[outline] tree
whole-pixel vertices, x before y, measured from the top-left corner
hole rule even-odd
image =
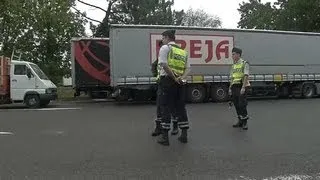
[[[0,3],[0,43],[2,47],[0,51],[0,55],[10,56],[14,45],[18,45],[17,43],[22,36],[28,36],[30,33],[28,29],[29,23],[27,18],[28,14],[24,8],[24,4],[19,1],[15,0],[3,0],[3,3]]]
[[[222,25],[220,18],[214,15],[209,14],[205,12],[205,11],[201,9],[197,9],[195,10],[191,8],[187,10],[187,11],[184,15],[181,24],[183,26],[190,26],[209,27],[221,27],[221,23]]]
[[[122,18],[117,21],[126,24],[172,24],[173,22],[173,14],[172,7],[174,3],[172,0],[141,0],[137,1],[127,0],[121,0],[121,3],[117,4],[114,8],[114,12],[115,11],[121,12],[118,15]]]
[[[264,4],[260,2],[262,1],[258,0],[249,0],[249,2],[247,3],[243,2],[238,10],[240,12],[241,16],[240,20],[238,23],[238,27],[242,28],[251,29],[275,29],[276,27],[276,21],[278,13],[278,11],[273,5],[272,7],[270,2]]]
[[[280,7],[279,10],[278,26],[279,28],[278,29],[295,31],[312,32],[319,32],[320,30],[320,0],[304,0],[306,1],[293,0],[287,1],[289,0],[279,0],[275,4]]]
[[[171,0],[138,0],[134,1],[130,0],[107,0],[107,10],[85,2],[81,0],[77,1],[87,5],[101,10],[106,13],[104,18],[102,22],[95,26],[91,23],[91,28],[93,31],[93,36],[98,36],[109,37],[109,32],[110,24],[114,23],[115,24],[160,24],[162,25],[167,24],[180,25],[184,14],[183,11],[175,11],[171,9],[175,1]]]
[[[251,0],[247,3],[240,4],[240,8],[238,9],[241,15],[241,18],[238,24],[238,27],[243,28],[263,29],[280,30],[300,31],[307,32],[320,32],[320,24],[318,23],[320,20],[320,0],[308,0],[304,1],[298,0],[279,0],[271,6],[271,3],[267,3],[263,4],[260,0]]]
[[[79,36],[84,36],[84,25],[85,21],[79,16],[70,11],[70,8],[75,5],[73,0],[66,1],[64,0],[51,0],[51,2],[34,0],[23,1],[17,0],[5,0],[5,11],[1,11],[0,18],[0,23],[4,25],[1,30],[1,43],[3,47],[0,53],[10,57],[13,50],[21,51],[23,60],[30,61],[38,64],[51,79],[55,82],[60,82],[63,75],[70,73],[70,58],[68,57],[70,53],[70,41],[72,37]]]

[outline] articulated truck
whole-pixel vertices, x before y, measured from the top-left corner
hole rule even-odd
[[[170,29],[176,29],[176,43],[188,51],[191,70],[187,80],[187,92],[186,97],[189,102],[198,103],[208,101],[222,102],[229,100],[228,89],[230,79],[229,74],[232,63],[232,47],[240,47],[243,51],[243,58],[250,63],[250,77],[251,87],[248,96],[255,97],[264,97],[269,96],[278,97],[311,98],[320,94],[320,56],[319,52],[320,42],[320,33],[314,33],[260,30],[224,29],[155,25],[111,25],[110,38],[79,38],[72,41],[73,86],[76,91],[75,95],[79,95],[81,91],[93,94],[94,92],[107,95],[119,101],[138,100],[148,100],[156,98],[156,78],[152,76],[151,65],[156,59],[160,48],[157,43],[161,40],[161,32]]]

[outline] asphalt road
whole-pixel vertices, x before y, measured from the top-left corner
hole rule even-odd
[[[156,143],[156,138],[149,136],[152,130],[155,111],[155,105],[115,105],[109,102],[56,104],[47,109],[35,110],[29,110],[18,108],[0,108],[1,119],[0,124],[0,179],[41,179],[64,180],[73,179],[77,180],[92,179],[153,179],[160,180],[205,179],[216,180],[233,179],[320,179],[320,149],[319,130],[320,126],[319,111],[320,99],[308,100],[273,100],[251,101],[248,108],[251,118],[248,131],[231,128],[235,118],[234,110],[229,110],[227,104],[191,104],[187,106],[191,124],[188,144],[182,144],[177,141],[177,136],[170,137],[171,146],[164,147]]]

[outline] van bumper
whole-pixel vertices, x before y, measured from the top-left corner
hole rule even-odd
[[[43,101],[47,101],[56,100],[58,97],[57,93],[53,93],[49,94],[40,94],[40,100]]]

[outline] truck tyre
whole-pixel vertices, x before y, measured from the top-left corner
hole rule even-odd
[[[46,101],[41,101],[40,103],[40,107],[47,107],[49,105],[50,101],[51,100],[44,100]]]
[[[203,102],[206,96],[206,90],[204,86],[200,85],[192,85],[188,87],[187,88],[187,98],[189,102],[195,103],[199,103]]]
[[[33,108],[39,108],[40,106],[40,99],[38,95],[32,94],[31,95],[27,95],[25,98],[25,104],[28,106],[26,107]]]
[[[220,102],[224,102],[228,100],[229,99],[228,90],[228,86],[225,84],[217,84],[219,85],[214,85],[211,89],[211,99],[212,97],[213,101]]]
[[[315,94],[315,85],[312,83],[307,83],[303,85],[302,92],[302,96],[305,98],[312,98]]]

